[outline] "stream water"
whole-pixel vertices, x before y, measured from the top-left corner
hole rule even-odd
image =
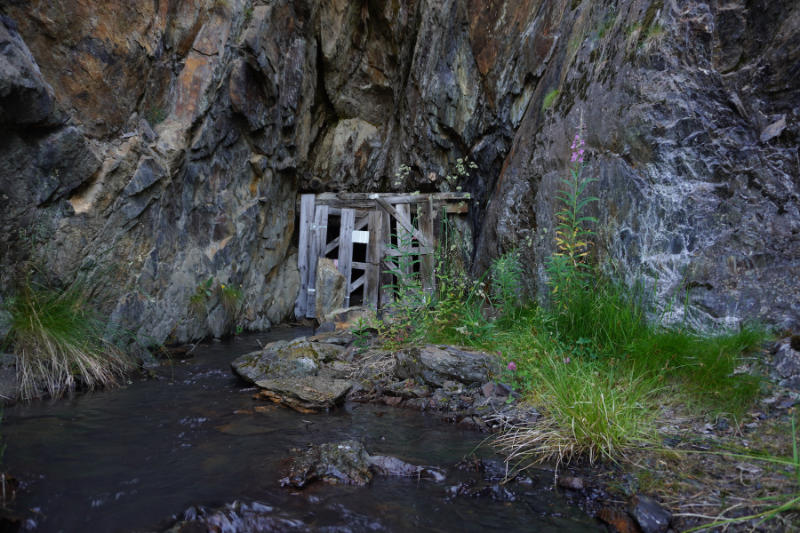
[[[460,482],[479,483],[478,474],[462,472],[453,466],[464,458],[476,455],[490,461],[500,461],[487,447],[478,447],[485,435],[445,424],[432,415],[380,406],[349,404],[329,414],[304,415],[251,399],[253,392],[230,371],[229,361],[270,341],[309,333],[301,329],[277,328],[266,334],[240,337],[199,347],[193,358],[159,367],[156,379],[135,378],[124,388],[79,395],[55,402],[35,402],[6,408],[1,431],[7,446],[3,465],[22,482],[23,488],[14,507],[28,518],[27,528],[38,531],[147,531],[164,529],[174,518],[204,512],[196,506],[219,507],[237,500],[249,508],[281,516],[305,531],[598,531],[599,525],[552,490],[552,475],[544,472],[527,483],[509,486],[517,501],[503,502],[487,497],[454,496],[450,487]],[[279,486],[279,480],[294,447],[353,438],[362,440],[370,453],[396,456],[409,462],[443,467],[449,474],[444,483],[399,478],[377,478],[367,487],[333,486],[317,483],[298,493]]]

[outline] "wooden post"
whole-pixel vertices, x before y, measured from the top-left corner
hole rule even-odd
[[[382,258],[383,228],[383,211],[375,209],[369,212],[369,221],[368,225],[369,239],[367,250],[367,269],[364,290],[364,303],[377,310],[378,306],[380,287],[380,275]]]
[[[295,306],[295,317],[298,319],[305,316],[308,308],[308,293],[310,269],[309,268],[309,253],[311,241],[311,230],[315,209],[315,194],[303,194],[301,200],[299,237],[298,260],[298,267],[300,275],[300,290],[298,294]]]
[[[411,226],[410,204],[398,204],[396,208],[398,215],[397,233],[398,247],[398,251],[402,254],[399,260],[398,270],[407,276],[413,275],[413,259],[409,252],[412,250],[412,233],[407,230],[404,226]]]
[[[340,226],[338,264],[338,270],[345,278],[345,295],[344,306],[349,308],[350,302],[352,267],[353,241],[353,234],[355,223],[355,209],[342,209],[341,213]]]
[[[419,204],[418,209],[419,231],[430,245],[428,250],[422,250],[422,243],[420,243],[420,271],[423,288],[431,297],[435,287],[434,265],[435,267],[434,248],[434,211],[432,198],[428,198],[428,201]]]
[[[386,212],[381,213],[382,223],[382,241],[380,249],[380,257],[379,266],[381,274],[380,277],[381,288],[379,306],[384,307],[393,301],[393,291],[391,287],[394,281],[392,273],[389,271],[390,266],[386,264],[385,259],[387,257],[386,250],[391,246],[391,218]]]
[[[308,297],[307,302],[306,317],[313,318],[316,316],[316,272],[318,260],[325,248],[327,236],[328,205],[317,205],[315,209],[315,215],[308,263],[309,269]]]

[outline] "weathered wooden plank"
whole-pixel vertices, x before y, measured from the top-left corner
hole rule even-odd
[[[313,223],[315,200],[315,194],[305,194],[301,196],[299,237],[298,258],[298,267],[300,275],[300,289],[295,306],[295,316],[299,318],[305,316],[307,308],[309,275],[309,267],[308,260],[310,244],[310,231]]]
[[[394,293],[392,286],[394,282],[394,278],[391,269],[392,267],[387,268],[384,263],[380,265],[381,274],[381,288],[379,305],[382,307],[390,304],[393,300]],[[387,213],[382,216],[382,224],[383,228],[382,235],[383,241],[381,247],[381,263],[386,256],[386,252],[391,249],[392,219]]]
[[[354,227],[354,231],[362,230],[368,226],[369,219],[368,218],[368,212],[364,214],[363,218],[359,215],[357,210],[356,215],[357,215],[356,220]]]
[[[424,236],[427,242],[433,242],[434,238],[434,208],[432,198],[429,201],[418,205],[418,216],[419,230]],[[420,256],[420,274],[424,290],[432,293],[435,287],[434,270],[434,254],[426,254]]]
[[[407,251],[403,251],[391,248],[384,250],[384,255],[392,257],[400,257],[406,255],[412,256],[417,255],[432,254],[434,250],[432,248],[420,247],[413,247],[406,250]],[[413,261],[413,257],[411,260]]]
[[[449,192],[445,193],[412,194],[382,193],[322,193],[317,195],[316,202],[320,205],[327,205],[333,208],[350,208],[368,210],[374,207],[374,197],[376,196],[391,204],[403,203],[414,204],[425,203],[430,196],[436,203],[447,202],[456,202],[467,201],[471,199],[470,193],[462,192]]]
[[[342,207],[344,208],[337,207],[333,207],[329,206],[329,216],[341,216],[341,210],[350,207]],[[368,209],[355,209],[357,219],[361,217],[366,217],[368,213]],[[456,205],[458,204],[453,204]]]
[[[349,308],[350,302],[350,295],[353,289],[351,287],[352,262],[353,240],[353,229],[355,222],[355,210],[351,209],[342,209],[341,213],[339,243],[338,266],[340,273],[344,276],[346,285],[344,306]]]
[[[397,250],[387,250],[387,255],[395,255],[399,256],[398,265],[398,269],[404,276],[410,276],[413,272],[413,255],[418,254],[420,250],[413,248],[412,235],[414,235],[405,228],[411,225],[410,204],[398,204],[396,208],[398,216],[397,233]]]
[[[353,282],[350,287],[351,287],[351,291],[354,291],[364,284],[367,277],[366,273],[354,281]]]
[[[398,212],[391,204],[380,198],[374,198],[378,206],[382,208],[385,212],[393,217],[401,223],[405,229],[415,237],[423,247],[430,247],[433,241],[432,234],[426,236],[411,225],[410,222],[406,222],[402,221]],[[426,205],[432,202],[427,202],[419,205]]]
[[[325,248],[322,254],[322,256],[326,256],[339,246],[340,242],[340,237],[337,237],[325,245]]]
[[[308,262],[310,272],[309,276],[307,308],[306,309],[306,317],[313,318],[316,316],[316,272],[318,260],[322,255],[327,237],[328,205],[316,205],[311,245]]]
[[[352,261],[351,265],[353,269],[357,269],[367,271],[370,264],[371,263],[363,262]]]
[[[369,242],[367,246],[367,263],[366,278],[364,290],[364,303],[375,309],[379,308],[378,307],[381,277],[381,270],[380,266],[383,240],[383,217],[386,215],[380,210],[377,209],[370,212],[368,225],[370,236]]]
[[[466,201],[462,201],[457,203],[452,203],[448,202],[443,204],[445,211],[449,214],[465,214],[469,212],[469,205]]]

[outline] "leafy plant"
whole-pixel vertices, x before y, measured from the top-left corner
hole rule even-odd
[[[89,289],[80,282],[75,282],[66,289],[61,291],[28,283],[23,284],[8,304],[12,324],[9,338],[17,355],[17,372],[21,399],[28,399],[40,396],[43,388],[51,397],[57,397],[81,384],[91,389],[100,386],[112,386],[132,365],[130,359],[109,337],[109,324],[90,308],[89,301]]]
[[[491,295],[494,305],[499,308],[504,317],[513,318],[522,303],[522,267],[518,250],[513,250],[497,258],[491,265]]]
[[[205,314],[207,310],[207,306],[213,294],[213,286],[214,280],[212,276],[207,279],[196,287],[195,292],[190,298],[189,307],[192,312],[199,316]]]
[[[553,106],[557,99],[559,95],[559,89],[553,89],[547,93],[543,99],[542,108],[543,113],[548,110]]]
[[[585,143],[580,134],[576,134],[572,144],[571,166],[569,176],[562,181],[562,190],[556,195],[563,207],[555,214],[557,222],[555,233],[556,250],[548,261],[547,270],[550,277],[551,292],[555,307],[560,312],[568,311],[574,304],[574,300],[580,296],[587,288],[592,275],[592,268],[587,259],[592,241],[593,232],[586,224],[596,223],[596,218],[583,214],[591,203],[599,201],[596,197],[585,195],[586,188],[597,179],[583,175]]]
[[[458,183],[465,178],[469,177],[470,171],[478,168],[477,164],[466,157],[462,158],[457,158],[454,172],[447,175],[445,179],[447,184],[456,191],[461,191],[462,187]]]
[[[237,315],[242,295],[241,285],[238,287],[229,283],[228,284],[220,283],[218,289],[219,298],[222,305],[229,317],[233,319]]]

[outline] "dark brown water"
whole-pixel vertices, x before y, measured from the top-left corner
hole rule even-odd
[[[309,333],[302,330],[276,329],[268,334],[242,337],[198,348],[194,358],[157,369],[159,379],[135,380],[122,389],[80,395],[53,403],[41,402],[7,408],[1,430],[7,444],[4,466],[23,482],[24,490],[16,504],[21,513],[31,517],[28,528],[38,531],[136,531],[158,529],[170,518],[197,512],[192,506],[218,507],[239,500],[270,515],[284,517],[302,529],[321,531],[586,531],[599,529],[595,522],[567,503],[550,488],[551,476],[543,474],[529,485],[509,485],[518,500],[504,503],[487,498],[454,497],[447,488],[477,475],[457,471],[453,465],[472,454],[497,462],[490,449],[478,447],[485,436],[442,423],[434,416],[404,410],[356,404],[348,405],[330,414],[303,415],[275,406],[262,413],[252,411],[254,406],[266,404],[252,400],[252,390],[236,378],[229,369],[230,360],[269,341]],[[448,480],[443,483],[405,479],[377,479],[367,488],[315,485],[300,493],[281,488],[278,482],[291,448],[349,438],[361,439],[372,454],[394,455],[414,463],[440,466],[448,470]],[[244,531],[243,527],[233,520],[230,531]]]

